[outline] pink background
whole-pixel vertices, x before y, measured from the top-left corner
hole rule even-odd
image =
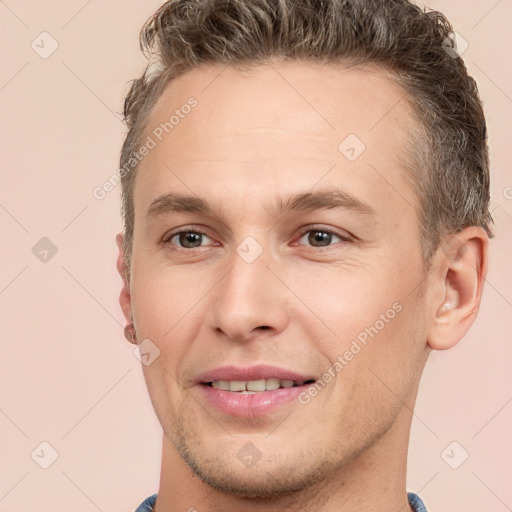
[[[0,218],[2,233],[2,263],[0,267],[0,305],[2,312],[2,355],[0,361],[0,511],[130,511],[159,487],[161,430],[148,396],[140,364],[123,335],[124,321],[118,303],[121,281],[115,269],[116,250],[115,235],[121,228],[119,187],[99,201],[91,193],[118,170],[118,156],[125,129],[119,118],[128,81],[137,76],[145,64],[138,50],[138,32],[143,22],[160,5],[161,1],[111,0],[107,2],[78,0],[37,2],[10,0],[0,2],[2,63],[0,70],[1,161]],[[496,236],[491,242],[490,269],[478,319],[464,340],[452,350],[433,353],[424,373],[412,426],[407,487],[420,493],[431,511],[502,512],[512,509],[512,489],[510,485],[512,408],[511,365],[512,271],[512,172],[512,71],[510,67],[512,7],[511,0],[432,0],[425,4],[445,13],[469,45],[463,56],[478,83],[487,113],[492,161],[492,207]],[[32,247],[43,237],[49,238],[59,251],[44,263],[33,254]],[[46,470],[38,464],[50,461],[51,449],[41,443],[48,442],[59,456]],[[45,31],[59,44],[57,50],[45,59],[39,55],[54,45]],[[466,451],[470,457],[456,470],[445,461],[460,461]]]

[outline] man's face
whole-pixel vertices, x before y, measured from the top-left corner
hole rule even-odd
[[[429,297],[421,295],[423,274],[416,200],[399,160],[413,122],[402,90],[374,69],[330,69],[321,65],[290,63],[256,68],[244,77],[232,68],[202,67],[183,75],[169,85],[152,111],[143,141],[150,135],[157,143],[140,164],[134,191],[135,217],[131,302],[139,342],[148,338],[160,351],[159,357],[143,369],[151,399],[165,434],[177,451],[201,478],[218,489],[254,496],[299,489],[332,473],[398,431],[407,444],[407,425],[426,355],[427,323],[422,305]],[[207,381],[261,380],[275,376],[284,389],[244,395],[207,385]],[[211,211],[178,211],[154,201],[169,194],[191,196],[207,202]],[[296,209],[288,197],[336,191],[347,194],[340,207],[324,208],[304,199]],[[178,108],[182,115],[160,142],[154,133]],[[307,385],[295,386],[308,379],[317,380],[316,393]],[[181,108],[191,96],[198,102],[194,108]],[[229,366],[227,373],[207,374]],[[174,236],[179,229],[191,233]],[[275,367],[266,371],[260,365]]]

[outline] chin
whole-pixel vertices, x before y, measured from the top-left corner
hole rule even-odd
[[[227,464],[226,460],[208,461],[188,455],[184,460],[194,473],[205,483],[218,491],[223,493],[253,500],[263,500],[290,495],[303,490],[311,486],[322,479],[322,475],[325,470],[324,465],[321,470],[317,468],[313,471],[299,471],[290,467],[280,467],[273,465],[267,469],[263,466],[258,469],[254,468],[236,468]]]
[[[231,442],[226,445],[216,442],[212,439],[198,438],[196,433],[182,428],[173,432],[169,438],[182,459],[197,477],[211,487],[222,493],[254,500],[259,499],[264,500],[293,494],[303,490],[330,476],[335,470],[335,464],[319,451],[309,450],[300,445],[295,448],[290,442],[283,451],[283,443],[278,443],[281,449],[271,443],[265,448],[260,460],[248,467],[239,459],[239,454],[246,441],[240,442],[240,438],[235,435],[236,443]],[[250,442],[249,435],[246,442]]]

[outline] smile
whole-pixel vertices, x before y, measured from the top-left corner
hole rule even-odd
[[[285,389],[301,386],[314,382],[314,380],[302,381],[297,381],[285,379],[271,378],[263,379],[247,381],[214,381],[206,383],[206,385],[221,390],[245,394],[251,394],[274,390],[282,388]]]

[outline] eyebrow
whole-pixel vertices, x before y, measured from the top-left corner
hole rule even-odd
[[[274,204],[274,208],[277,214],[287,213],[293,211],[299,211],[303,212],[312,211],[319,209],[343,209],[366,215],[376,215],[376,211],[369,205],[356,198],[343,190],[328,190],[324,191],[299,193],[291,196],[285,201],[278,197]],[[205,214],[214,214],[213,210],[206,200],[196,197],[170,193],[159,197],[152,201],[146,213],[146,217],[149,218],[171,213],[188,212],[193,212]]]

